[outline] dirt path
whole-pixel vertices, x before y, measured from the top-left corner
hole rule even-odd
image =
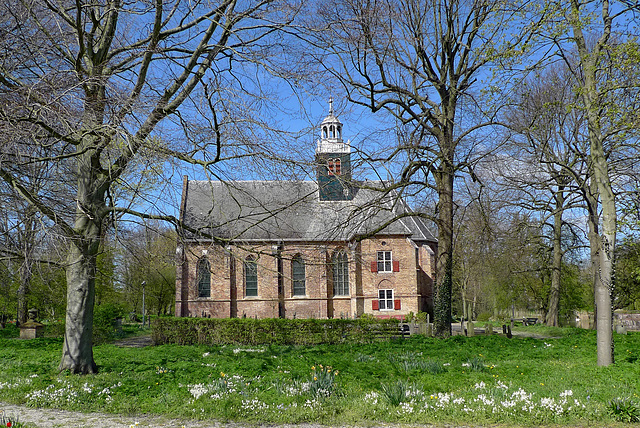
[[[114,343],[116,346],[123,347],[127,347],[140,348],[153,345],[153,341],[151,335],[144,335],[140,336],[136,336],[123,339],[119,340]]]
[[[172,427],[200,428],[209,427],[220,427],[224,425],[215,423],[206,423],[202,421],[180,421],[158,416],[143,415],[136,417],[129,417],[116,415],[96,413],[84,413],[51,409],[43,409],[0,403],[0,410],[4,411],[5,416],[17,418],[20,423],[24,423],[30,428],[79,428],[83,427],[90,428],[128,428],[132,426],[141,427],[167,428]]]

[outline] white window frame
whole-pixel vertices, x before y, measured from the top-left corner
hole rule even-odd
[[[395,306],[394,293],[393,289],[378,289],[378,298],[379,306],[378,308],[380,311],[395,310]]]
[[[386,250],[384,251],[377,251],[377,272],[389,273],[393,273],[393,260],[391,251]],[[382,254],[382,259],[380,258]]]

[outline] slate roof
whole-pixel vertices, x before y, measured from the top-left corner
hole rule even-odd
[[[377,188],[382,188],[383,182],[364,182],[354,191],[355,195],[351,201],[319,201],[318,183],[311,181],[239,181],[230,183],[215,181],[187,181],[186,194],[181,215],[185,223],[190,227],[220,238],[241,241],[309,241],[313,242],[344,241],[367,234],[386,235],[405,235],[416,241],[437,242],[420,217],[408,215],[411,211],[404,201],[393,192],[385,196]],[[196,239],[196,234],[191,233],[186,237]]]

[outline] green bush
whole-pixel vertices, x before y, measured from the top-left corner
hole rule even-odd
[[[56,321],[52,321],[54,322],[45,323],[45,328],[44,333],[46,337],[55,337],[57,338],[64,337],[65,329],[65,321],[60,322]]]
[[[106,303],[95,307],[94,311],[93,326],[93,336],[95,344],[103,343],[116,338],[120,333],[116,325],[116,320],[123,317],[125,313],[125,309],[122,305],[114,303]]]
[[[16,326],[15,323],[7,323],[3,329],[0,329],[0,338],[12,338],[19,337],[19,330]]]
[[[306,319],[250,319],[236,318],[222,319],[162,317],[154,321],[152,331],[153,340],[157,344],[171,344],[189,345],[198,344],[213,345],[236,344],[253,345],[268,344],[291,345],[307,345],[349,343],[369,343],[398,336],[398,320],[377,320],[364,319],[352,320],[334,319],[328,320]]]
[[[486,322],[490,320],[492,316],[492,313],[490,312],[485,311],[478,314],[476,318],[476,321],[481,322]]]

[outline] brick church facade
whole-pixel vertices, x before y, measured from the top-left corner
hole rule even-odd
[[[401,317],[411,312],[432,312],[432,290],[437,242],[420,217],[414,215],[396,190],[391,189],[386,182],[354,181],[351,177],[351,146],[342,139],[342,124],[331,109],[321,126],[321,136],[316,148],[317,179],[313,181],[245,181],[229,182],[184,180],[180,216],[187,226],[177,250],[176,316],[204,317],[311,318],[352,318],[367,314],[379,317]]]

